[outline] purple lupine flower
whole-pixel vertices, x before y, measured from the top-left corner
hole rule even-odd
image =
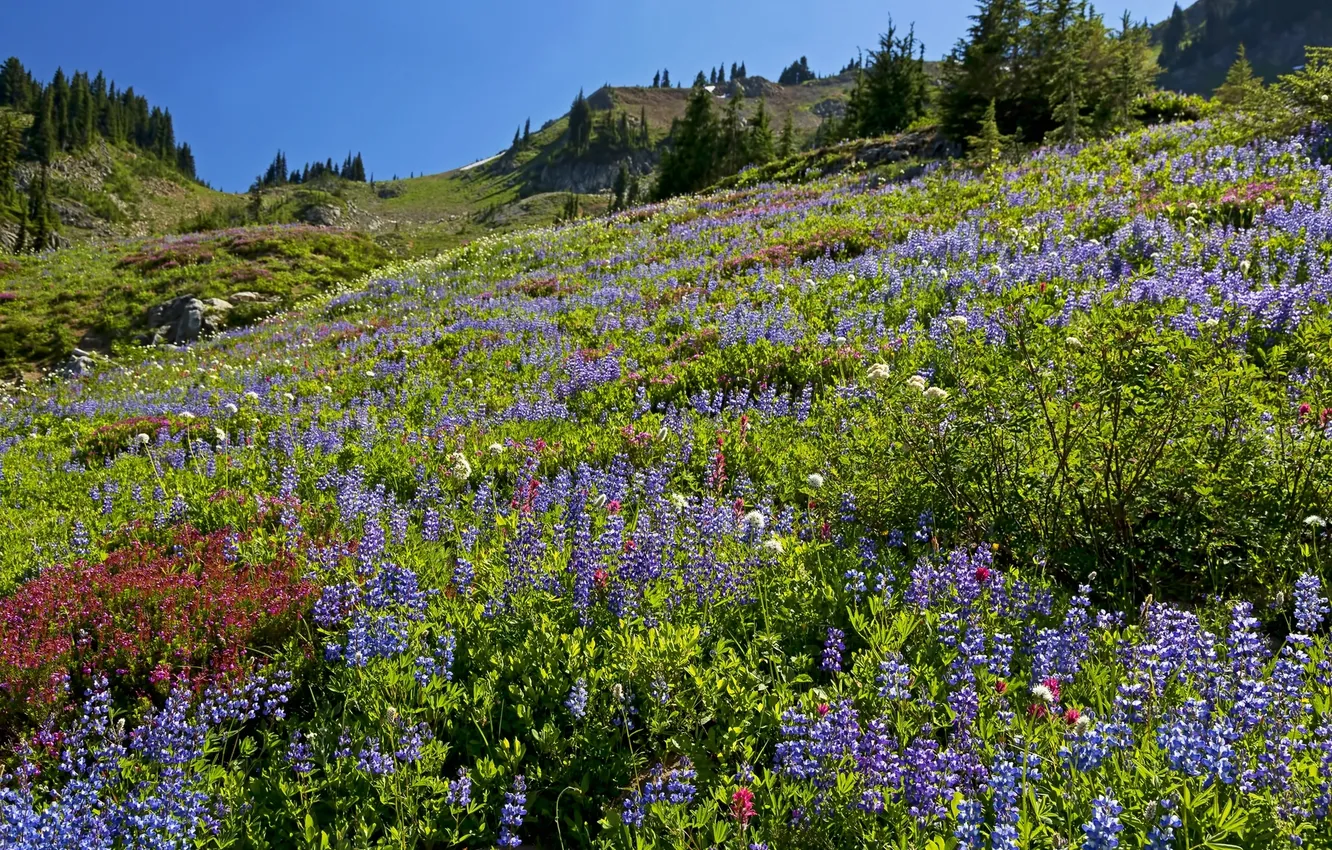
[[[517,833],[526,815],[526,789],[525,778],[521,775],[517,775],[514,780],[511,790],[506,793],[500,819],[500,832],[497,846],[515,848],[521,846],[522,842]]]
[[[1085,838],[1082,846],[1083,850],[1115,850],[1120,844],[1118,836],[1124,828],[1118,817],[1124,809],[1111,795],[1108,789],[1102,796],[1093,801],[1093,811],[1092,820],[1082,826]]]
[[[845,650],[844,637],[844,631],[829,626],[821,657],[820,669],[829,672],[840,673],[842,669],[842,654]]]

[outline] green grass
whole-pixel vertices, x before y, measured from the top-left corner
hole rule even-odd
[[[145,326],[147,308],[183,294],[224,298],[238,291],[252,291],[272,299],[263,312],[284,307],[340,282],[356,279],[388,260],[390,253],[364,234],[333,229],[297,226],[238,229],[186,237],[174,237],[100,246],[84,245],[42,255],[13,257],[0,263],[0,370],[12,375],[59,362],[81,340],[94,347],[115,349],[132,343]],[[241,308],[233,313],[233,322],[252,320],[262,314],[253,308]]]

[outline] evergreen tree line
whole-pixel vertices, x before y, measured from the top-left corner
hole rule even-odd
[[[113,144],[128,144],[173,165],[187,177],[197,180],[194,157],[188,144],[177,145],[170,111],[149,104],[131,88],[120,90],[100,72],[94,78],[85,72],[75,72],[71,78],[58,68],[51,83],[44,85],[36,80],[16,57],[9,57],[0,68],[0,106],[34,116],[25,141],[25,154],[47,165],[57,153],[86,151],[99,137]]]
[[[784,158],[795,151],[794,130],[789,113],[780,136],[774,137],[765,99],[760,99],[752,116],[746,116],[744,88],[735,86],[719,116],[713,104],[714,95],[701,85],[695,85],[688,100],[684,117],[673,124],[668,141],[668,146],[661,159],[655,193],[659,199],[701,190],[722,177],[737,173],[747,166],[764,164],[776,158]]]
[[[1000,135],[1024,142],[1073,142],[1133,125],[1136,100],[1152,90],[1159,69],[1154,58],[1147,24],[1133,22],[1125,12],[1118,28],[1111,29],[1085,0],[981,0],[967,35],[945,59],[937,105],[943,132],[957,140],[977,137],[990,114]]]
[[[924,44],[918,41],[911,27],[905,35],[899,35],[890,18],[888,31],[880,36],[877,49],[871,50],[868,57],[858,57],[842,72],[853,71],[857,78],[848,99],[844,118],[826,120],[820,127],[814,141],[818,144],[825,144],[848,138],[875,136],[902,131],[926,114],[930,104],[930,82],[925,70]]]
[[[649,148],[651,144],[650,130],[645,107],[641,107],[637,125],[632,125],[626,112],[613,108],[601,111],[598,117],[581,89],[570,107],[567,135],[567,148],[574,155],[584,154],[594,147],[608,151],[624,151]],[[530,136],[530,122],[529,129],[521,138],[515,132],[515,146],[528,143]]]
[[[1203,8],[1203,19],[1196,28],[1190,26],[1188,17],[1177,2],[1159,34],[1161,48],[1159,60],[1165,69],[1183,68],[1218,54],[1233,54],[1245,37],[1265,30],[1276,33],[1287,31],[1318,11],[1323,4],[1304,0],[1209,0]]]
[[[797,60],[785,68],[778,77],[778,84],[785,86],[798,85],[804,82],[817,79],[817,75],[810,69],[806,56],[802,56]]]
[[[367,177],[361,154],[357,152],[354,156],[349,153],[340,167],[335,166],[333,159],[329,158],[324,162],[306,163],[302,168],[289,170],[285,153],[280,149],[262,176],[256,178],[252,189],[272,188],[285,185],[299,185],[323,177],[334,177],[357,182],[367,182]]]

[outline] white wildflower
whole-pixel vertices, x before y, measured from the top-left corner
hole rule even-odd
[[[825,482],[824,476],[816,472],[807,475],[806,480],[810,487],[816,489],[822,488]]]
[[[868,371],[868,377],[875,380],[887,380],[891,374],[889,366],[884,363],[876,363],[871,366]]]
[[[224,405],[224,410],[230,415],[235,415],[238,411],[238,407],[233,403],[228,403]]]
[[[214,432],[214,436],[217,442],[222,443],[227,442],[227,433],[220,428],[215,428]]]
[[[1056,701],[1054,695],[1050,688],[1044,684],[1037,684],[1031,688],[1032,695],[1040,699],[1048,704],[1052,704]]]
[[[1311,514],[1304,519],[1304,524],[1312,528],[1324,528],[1327,524],[1326,520],[1322,517],[1315,514]]]
[[[1080,732],[1086,731],[1092,724],[1092,719],[1090,714],[1083,713],[1079,715],[1075,723],[1075,728]]]
[[[744,516],[743,521],[748,528],[755,533],[761,533],[764,529],[766,525],[766,519],[762,513],[758,510],[751,510]]]
[[[1077,349],[1082,349],[1082,344],[1079,338],[1072,336],[1066,337],[1065,343],[1068,348]]]
[[[928,383],[926,378],[920,375],[915,375],[906,381],[907,385],[923,392],[927,389]]]
[[[603,507],[607,502],[607,498],[605,494],[599,494],[592,501],[593,507],[599,508]]]
[[[500,442],[496,442],[489,445],[488,450],[495,455],[500,455],[505,451],[505,447]]]
[[[1249,272],[1251,267],[1251,261],[1247,259],[1240,262],[1239,269],[1241,274],[1246,276]]]
[[[180,418],[188,420],[195,418],[193,413],[188,411],[184,411],[179,414]]]
[[[949,326],[957,330],[965,330],[969,324],[969,319],[964,315],[958,314],[947,317],[946,321]]]
[[[245,398],[251,401],[256,401],[260,398],[257,393],[253,391],[247,391],[245,394]]]
[[[781,541],[778,537],[774,536],[764,541],[763,548],[774,553],[781,553],[784,547]]]
[[[451,471],[454,476],[463,479],[469,478],[472,472],[471,466],[466,457],[460,450],[451,454],[449,457],[451,464]]]
[[[843,336],[837,336],[834,341],[837,345],[845,345],[847,342],[847,337]]]
[[[372,379],[376,377],[375,371],[371,370],[366,370],[365,376]]]
[[[689,503],[687,498],[683,495],[678,493],[673,493],[670,497],[671,504],[678,510],[683,510],[687,508]]]
[[[947,399],[949,395],[947,391],[937,386],[932,386],[925,390],[925,395],[930,398],[936,399],[940,401]]]
[[[285,400],[288,402],[294,402],[295,398],[294,394],[290,393],[291,392],[287,392],[283,394],[284,401]]]

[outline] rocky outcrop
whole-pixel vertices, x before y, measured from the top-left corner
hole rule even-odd
[[[563,159],[544,164],[529,184],[530,192],[572,192],[582,194],[594,194],[611,190],[619,173],[620,164],[625,162],[631,175],[641,177],[651,173],[660,158],[655,151],[640,150],[625,153],[616,158],[594,159],[585,157]]]
[[[225,326],[227,314],[234,307],[230,302],[216,298],[204,300],[192,295],[185,295],[150,308],[147,315],[148,331],[141,340],[152,345],[166,343],[182,345],[194,342],[203,334],[216,332]]]
[[[343,213],[342,207],[334,204],[314,204],[301,211],[299,217],[301,221],[312,225],[329,227],[338,225],[342,219]]]

